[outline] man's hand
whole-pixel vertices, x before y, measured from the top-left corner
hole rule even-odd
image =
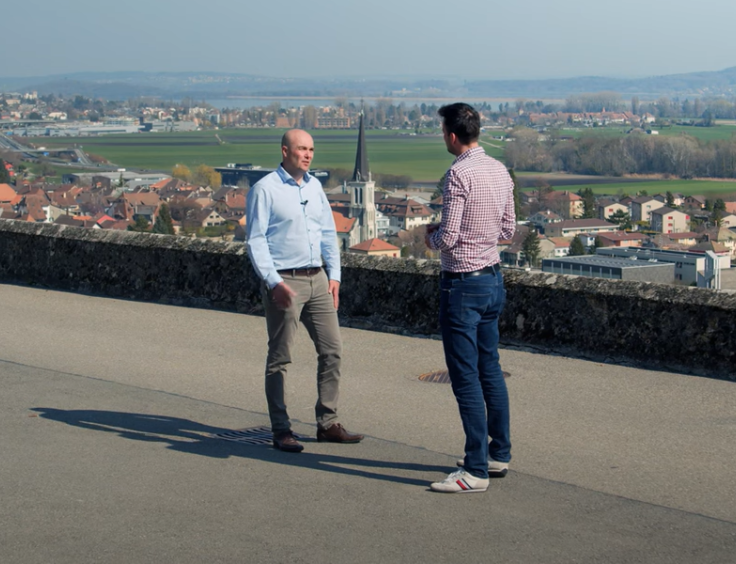
[[[297,295],[295,291],[290,288],[286,283],[282,281],[271,289],[271,293],[272,301],[281,309],[287,309],[291,305],[293,297]]]
[[[339,294],[340,282],[333,280],[329,280],[329,284],[328,291],[332,296],[335,309],[337,310],[339,306]]]
[[[425,234],[424,241],[425,239],[425,244],[428,248],[432,248],[430,244],[430,237],[433,233],[439,229],[440,224],[436,223],[430,223],[432,224],[427,224]]]

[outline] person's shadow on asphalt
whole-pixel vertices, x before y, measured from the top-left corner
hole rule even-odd
[[[159,415],[97,410],[66,410],[44,407],[31,408],[41,417],[81,428],[112,433],[127,439],[149,442],[158,442],[166,444],[167,448],[181,452],[216,458],[225,458],[236,456],[360,477],[412,485],[427,486],[427,480],[381,473],[367,470],[380,468],[406,471],[447,473],[447,466],[440,466],[377,460],[335,455],[304,452],[296,454],[282,452],[265,445],[253,445],[221,439],[216,435],[232,433],[232,429],[218,428],[186,419]],[[341,450],[353,450],[357,445],[339,445]],[[317,440],[300,437],[301,442],[308,444]],[[347,468],[342,465],[363,467],[368,469]]]

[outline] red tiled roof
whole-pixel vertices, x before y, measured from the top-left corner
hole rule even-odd
[[[139,193],[126,193],[121,196],[121,200],[126,201],[133,205],[140,205],[157,206],[161,200],[159,196],[156,192],[141,192]]]
[[[557,224],[555,224],[555,227],[559,227],[563,229],[570,228],[590,228],[608,226],[614,227],[614,224],[610,223],[610,222],[598,219],[575,219],[573,220],[567,220]]]
[[[335,222],[336,228],[337,233],[349,233],[353,228],[358,218],[348,218],[339,212],[338,212],[333,209],[332,214]]]
[[[609,232],[601,232],[597,233],[597,237],[602,237],[612,241],[623,241],[644,240],[649,239],[647,235],[640,233],[632,233],[621,231],[611,231]]]
[[[667,237],[672,240],[683,239],[694,239],[700,236],[696,233],[692,232],[686,232],[682,233],[671,233],[667,234]]]
[[[562,248],[569,247],[573,239],[574,238],[568,237],[548,237],[547,239],[554,244],[556,248]]]
[[[551,191],[543,196],[543,199],[551,200],[572,201],[580,201],[583,199],[576,194],[568,191]]]
[[[359,250],[368,252],[375,251],[397,251],[401,250],[397,247],[377,238],[372,238],[374,239],[369,239],[349,248],[352,250]]]
[[[0,202],[10,202],[16,198],[17,194],[13,187],[5,183],[0,183]]]
[[[95,217],[96,223],[99,225],[109,221],[113,221],[114,222],[115,220],[106,214],[99,214],[101,215]]]

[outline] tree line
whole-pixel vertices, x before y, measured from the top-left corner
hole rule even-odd
[[[637,115],[650,114],[659,119],[736,119],[736,100],[717,98],[671,99],[665,96],[652,100],[641,101],[636,95],[626,102],[618,92],[600,92],[571,95],[563,103],[547,103],[519,98],[513,103],[502,103],[498,105],[498,111],[489,115],[493,119],[501,115],[516,116],[526,113],[593,113],[606,111],[619,112],[629,111]]]
[[[542,136],[532,129],[518,128],[511,133],[512,140],[507,144],[505,154],[507,166],[520,170],[544,172],[561,171],[582,174],[612,176],[619,176],[627,174],[667,174],[683,178],[701,177],[736,178],[736,139],[704,141],[687,135],[675,136],[655,136],[636,130],[622,138],[594,135],[588,135],[573,139],[564,139],[554,135]]]

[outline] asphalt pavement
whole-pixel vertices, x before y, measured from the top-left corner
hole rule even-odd
[[[510,373],[513,455],[509,476],[491,481],[488,492],[466,496],[431,493],[427,485],[453,470],[455,459],[462,455],[462,430],[449,384],[421,382],[421,375],[445,368],[440,341],[343,328],[344,362],[340,417],[347,430],[367,434],[360,445],[318,444],[314,438],[315,356],[305,330],[300,334],[287,388],[294,430],[305,438],[303,454],[282,453],[267,445],[222,439],[240,430],[244,438],[268,425],[263,388],[266,334],[262,317],[110,299],[0,284],[0,438],[0,560],[1,564],[70,563],[442,563],[447,562],[562,563],[736,563],[736,383],[511,349],[501,350],[502,367]]]

